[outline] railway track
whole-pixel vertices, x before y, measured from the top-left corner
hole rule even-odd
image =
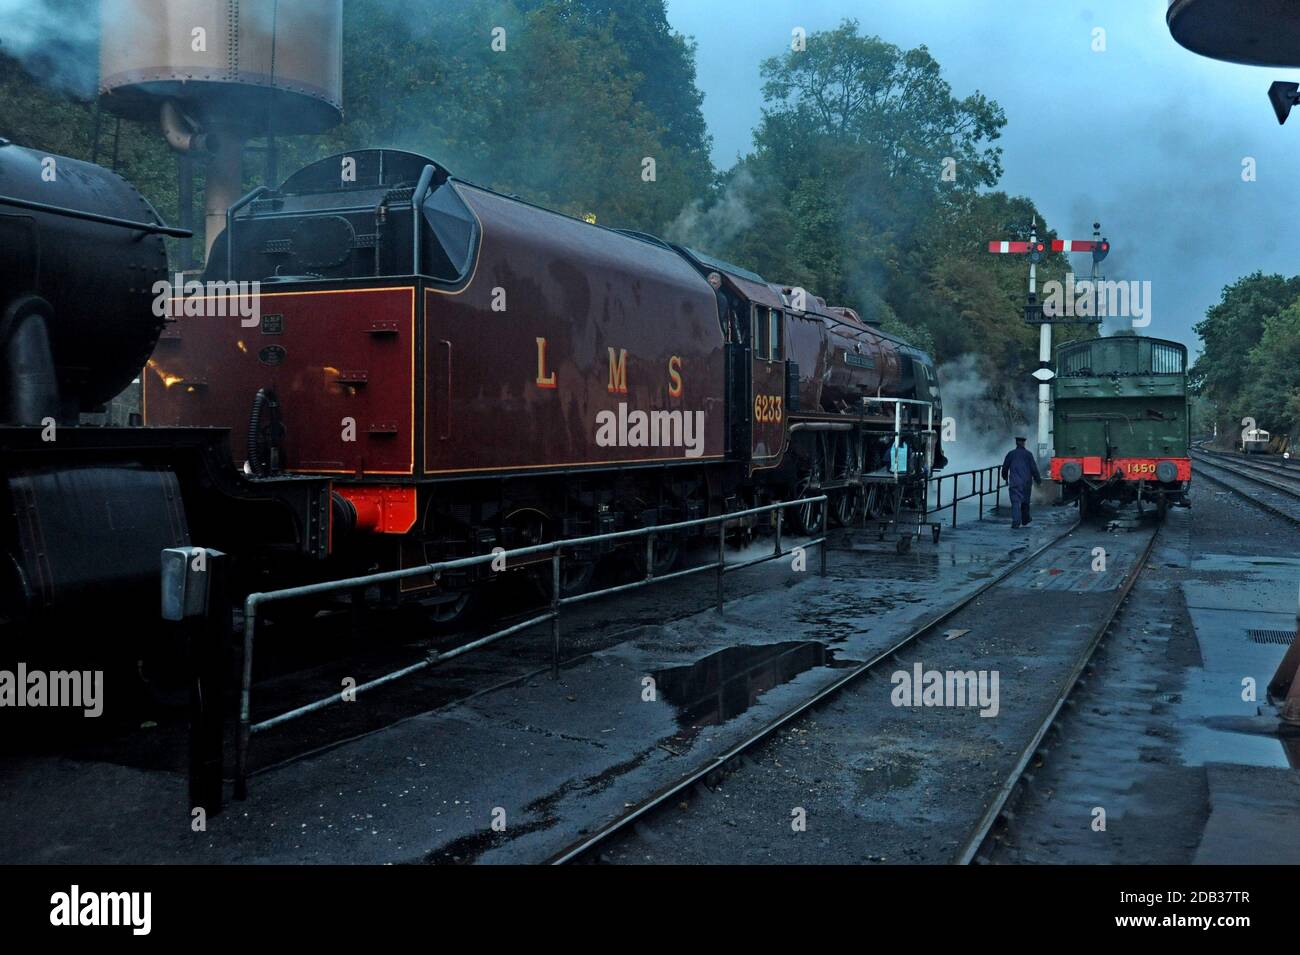
[[[1194,451],[1205,458],[1224,463],[1242,470],[1277,476],[1283,479],[1300,481],[1300,464],[1278,456],[1270,455],[1246,455],[1212,450],[1204,448],[1195,448]]]
[[[1238,456],[1195,448],[1189,453],[1198,465],[1196,476],[1204,478],[1241,496],[1257,507],[1300,527],[1300,470],[1289,466],[1249,462]]]
[[[1138,558],[1133,564],[1117,592],[1116,598],[1093,633],[1055,698],[1049,710],[1020,754],[1013,767],[982,816],[953,859],[956,864],[985,863],[1009,818],[1011,810],[1026,785],[1028,768],[1046,758],[1045,745],[1049,734],[1056,726],[1075,689],[1091,666],[1094,655],[1128,598],[1150,556],[1162,525],[1157,524]]]
[[[783,726],[825,704],[868,675],[897,664],[901,654],[945,638],[944,625],[1056,547],[1062,545],[1080,526],[1077,521],[993,578],[975,592],[939,613],[936,617],[854,669],[816,695],[772,720],[739,744],[662,787],[650,797],[634,805],[616,819],[551,857],[551,864],[598,861],[603,850],[639,821],[651,818],[701,781],[708,782],[736,764],[738,757],[774,736]],[[1047,706],[1044,718],[1036,722],[1007,773],[992,790],[992,795],[950,861],[960,864],[986,861],[990,842],[1001,834],[1000,824],[1016,801],[1027,770],[1044,751],[1044,742],[1066,707],[1069,696],[1077,685],[1146,563],[1159,530],[1152,528],[1091,634],[1073,662],[1054,699]]]

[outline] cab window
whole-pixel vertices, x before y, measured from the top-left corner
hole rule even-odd
[[[751,346],[754,359],[767,359],[769,354],[770,340],[770,320],[768,307],[754,306],[752,325]]]
[[[773,308],[770,312],[770,343],[769,360],[781,360],[783,347],[782,334],[782,312]]]

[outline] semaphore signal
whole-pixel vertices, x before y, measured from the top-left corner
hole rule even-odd
[[[1094,222],[1094,237],[1090,240],[1038,240],[1036,218],[1031,221],[1029,241],[990,240],[988,244],[988,252],[996,254],[1023,254],[1029,257],[1029,283],[1027,300],[1023,310],[1026,323],[1040,325],[1039,365],[1032,374],[1038,385],[1038,422],[1037,455],[1041,463],[1051,458],[1050,429],[1051,415],[1050,382],[1056,375],[1051,367],[1052,327],[1054,323],[1070,323],[1080,320],[1053,316],[1044,316],[1042,305],[1037,300],[1036,267],[1045,257],[1048,252],[1087,252],[1092,254],[1093,260],[1091,277],[1094,282],[1099,279],[1099,266],[1110,250],[1110,241],[1100,236],[1100,224]],[[1100,322],[1098,317],[1085,320],[1090,323]]]

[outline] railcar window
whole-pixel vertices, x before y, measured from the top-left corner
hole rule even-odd
[[[1151,369],[1152,374],[1182,374],[1184,370],[1185,355],[1181,348],[1157,343],[1152,343]]]
[[[1183,375],[1186,370],[1186,352],[1181,346],[1134,337],[1115,337],[1063,350],[1060,355],[1058,373],[1065,376]]]
[[[769,309],[761,306],[754,306],[751,345],[754,357],[766,359],[769,355],[769,336],[770,332],[769,315]]]

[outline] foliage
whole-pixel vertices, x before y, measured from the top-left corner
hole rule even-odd
[[[1037,367],[1038,331],[1022,322],[1028,264],[1024,256],[993,256],[986,251],[990,238],[1027,238],[1030,222],[1037,221],[1040,238],[1054,237],[1030,199],[988,191],[1001,177],[1000,149],[994,144],[1007,120],[999,106],[978,92],[958,99],[924,46],[905,51],[876,37],[862,35],[856,22],[848,19],[837,28],[808,36],[806,48],[762,63],[766,105],[749,154],[723,176],[707,201],[687,209],[669,229],[669,238],[711,250],[781,283],[805,286],[834,303],[848,305],[931,351],[941,363],[969,353],[977,354],[992,397],[1016,420],[1033,386],[1024,371]],[[1063,279],[1069,263],[1057,254],[1038,267],[1038,282]],[[1057,329],[1062,339],[1096,334],[1091,325]]]

